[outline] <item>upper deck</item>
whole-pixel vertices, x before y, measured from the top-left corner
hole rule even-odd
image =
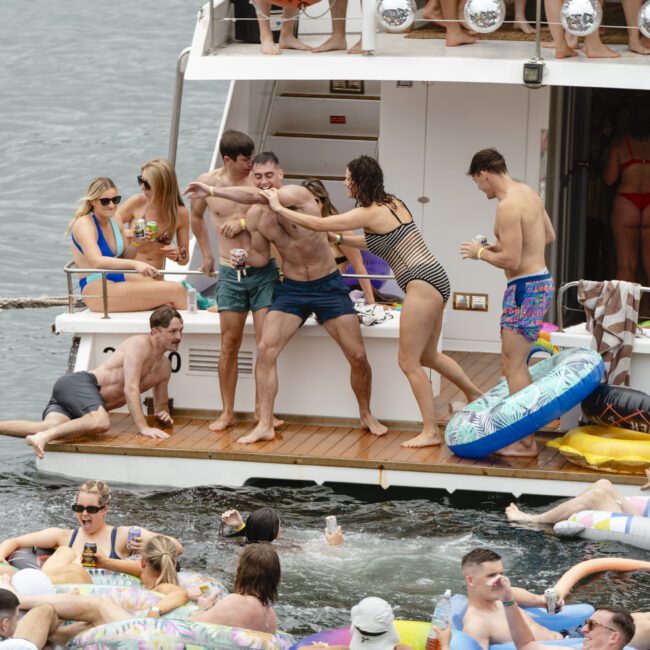
[[[199,13],[185,76],[193,80],[275,80],[298,79],[332,80],[347,79],[522,84],[523,64],[535,56],[535,43],[530,41],[481,40],[470,46],[447,48],[443,39],[408,38],[403,34],[377,33],[372,56],[349,55],[342,51],[317,53],[283,50],[281,56],[267,56],[260,53],[259,45],[233,41],[234,24],[232,3],[215,0],[213,15],[213,29],[210,29],[210,14],[207,3]],[[542,48],[541,55],[544,60],[543,85],[650,89],[649,58],[630,52],[625,45],[611,45],[621,56],[617,59],[588,59],[582,51],[578,57],[560,60],[554,59],[554,50]],[[300,24],[300,39],[312,47],[325,41],[329,16],[318,22],[318,27],[308,24],[312,19],[302,16]],[[348,33],[348,45],[356,41],[357,34]],[[312,7],[308,12],[315,14],[322,13]],[[322,29],[324,33],[315,33],[314,29]]]

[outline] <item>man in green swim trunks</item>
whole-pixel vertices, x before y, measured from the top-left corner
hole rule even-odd
[[[218,241],[219,267],[219,280],[217,290],[217,303],[219,314],[221,339],[218,372],[222,406],[222,414],[208,427],[214,431],[221,431],[234,424],[235,396],[238,373],[238,355],[248,312],[252,311],[256,341],[260,339],[264,320],[272,301],[274,288],[279,276],[277,264],[269,255],[251,250],[243,270],[234,269],[230,260],[231,251],[238,248],[250,250],[250,234],[245,228],[246,214],[250,206],[242,204],[214,195],[191,199],[191,226],[202,253],[204,261],[201,270],[211,273],[214,269],[214,263],[208,230],[204,221],[204,214],[207,206],[211,219],[212,227]],[[254,153],[254,142],[246,134],[229,129],[222,136],[219,146],[224,165],[199,176],[197,181],[216,188],[235,186],[254,187],[250,175]],[[237,236],[229,238],[222,234],[221,226],[233,219],[239,219],[243,229]]]

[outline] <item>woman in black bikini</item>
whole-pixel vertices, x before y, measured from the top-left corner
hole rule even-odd
[[[103,555],[113,559],[126,558],[134,550],[156,534],[141,527],[141,536],[136,542],[132,549],[127,548],[128,526],[115,527],[106,523],[106,515],[110,507],[111,495],[109,486],[102,481],[89,480],[81,485],[72,508],[75,513],[78,525],[75,529],[57,528],[49,528],[6,540],[0,544],[0,561],[4,561],[19,548],[32,547],[51,549],[55,551],[43,565],[42,569],[51,579],[53,583],[88,582],[88,576],[81,566],[80,559],[85,543],[90,542],[96,543],[98,551]],[[180,554],[184,548],[177,540],[170,538]]]
[[[422,366],[431,368],[460,388],[471,402],[482,394],[452,358],[438,351],[444,308],[450,294],[449,280],[443,268],[427,247],[406,206],[397,198],[384,190],[382,170],[373,158],[361,156],[348,164],[345,181],[349,195],[356,200],[359,206],[343,214],[320,218],[298,213],[281,205],[274,190],[263,191],[273,209],[298,224],[311,230],[335,232],[364,228],[364,235],[345,237],[346,244],[359,248],[366,248],[388,262],[400,287],[405,293],[401,317],[398,361],[410,384],[422,415],[423,427],[419,435],[401,444],[408,447],[417,447],[441,444],[441,436],[435,420],[434,401],[430,382]]]

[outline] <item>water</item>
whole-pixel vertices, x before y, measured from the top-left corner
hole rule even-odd
[[[190,41],[198,2],[179,0],[98,3],[76,0],[56,4],[37,0],[29,3],[4,2],[0,28],[1,85],[0,102],[0,297],[65,294],[65,280],[61,269],[71,255],[62,234],[91,176],[111,175],[125,197],[137,191],[136,176],[143,161],[166,156],[176,56]],[[477,545],[489,545],[504,555],[507,571],[515,583],[540,592],[576,561],[610,554],[649,559],[649,554],[618,544],[600,544],[579,540],[560,541],[546,528],[511,526],[503,518],[504,498],[476,497],[462,502],[436,493],[428,498],[393,499],[396,493],[349,496],[324,487],[164,490],[117,486],[109,520],[118,525],[138,524],[175,535],[186,545],[184,566],[213,573],[231,587],[236,544],[218,537],[218,514],[232,506],[247,511],[266,504],[278,508],[284,521],[280,547],[299,547],[281,551],[283,573],[278,611],[282,629],[298,634],[348,624],[350,606],[366,595],[380,595],[395,605],[398,617],[428,620],[434,598],[447,588],[463,591],[458,562],[463,554]],[[50,328],[58,309],[0,312],[0,418],[37,417],[47,401],[52,383],[65,369],[70,339],[51,335]],[[32,457],[22,441],[0,438],[0,538],[52,526],[73,526],[70,507],[75,491],[73,482],[41,476],[34,469]],[[226,83],[187,83],[185,89],[177,168],[182,185],[207,169],[223,107]],[[636,608],[650,607],[644,575],[595,579],[576,590],[575,601],[609,601]],[[336,514],[347,538],[343,547],[327,547],[322,532],[327,514]]]

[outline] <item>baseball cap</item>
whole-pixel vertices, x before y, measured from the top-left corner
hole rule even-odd
[[[401,641],[393,624],[394,616],[391,605],[379,597],[367,597],[351,608],[352,637],[349,646],[351,650],[392,650]]]

